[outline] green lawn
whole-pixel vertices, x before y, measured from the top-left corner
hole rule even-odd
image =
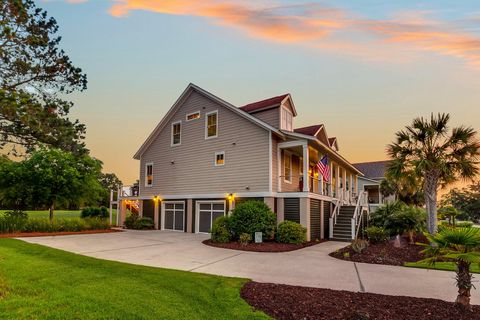
[[[80,210],[55,210],[54,213],[54,217],[59,218],[63,218],[80,217]],[[32,210],[26,210],[28,211],[24,211],[32,218],[48,218],[49,216],[49,211],[47,210],[38,210],[36,211]],[[114,224],[116,220],[116,209],[113,209],[112,211],[113,219]],[[0,210],[0,215],[1,215],[5,212],[10,210]]]
[[[247,280],[165,269],[140,266],[96,259],[11,239],[0,239],[0,275],[4,280],[0,282],[0,288],[6,288],[6,296],[0,300],[0,319],[191,319],[269,319],[263,313],[255,312],[239,295],[239,290]]]
[[[455,264],[452,262],[439,262],[434,265],[430,265],[425,263],[413,262],[409,262],[405,263],[405,267],[410,267],[428,269],[432,269],[450,271],[455,271]],[[474,273],[480,273],[480,266],[476,265],[472,265],[471,268],[471,272]]]

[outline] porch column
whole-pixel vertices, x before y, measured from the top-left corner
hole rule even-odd
[[[141,217],[143,217],[143,200],[138,200],[139,209],[138,207],[139,215]]]
[[[277,192],[281,192],[282,190],[282,180],[281,176],[283,175],[282,160],[282,153],[280,147],[277,146],[277,187]]]
[[[353,196],[353,173],[350,173],[350,178],[349,187],[350,197],[351,199],[355,198]]]
[[[284,198],[276,198],[277,204],[277,210],[276,215],[277,213],[277,223],[283,222],[284,220]]]
[[[194,225],[192,224],[193,218],[193,200],[191,199],[187,199],[187,221],[187,232],[190,233],[194,232],[192,226]]]
[[[337,199],[340,198],[340,192],[342,192],[342,190],[340,188],[340,166],[338,165],[336,165],[336,197]]]
[[[348,195],[346,194],[347,186],[346,182],[347,180],[347,175],[345,167],[344,169],[343,167],[342,184],[343,188],[342,192],[344,193],[343,195],[345,200],[348,201],[349,201]]]
[[[333,197],[334,190],[335,186],[333,184],[334,168],[334,164],[335,163],[331,162],[330,169],[330,183],[329,196],[332,197]]]
[[[159,228],[159,203],[158,201],[154,201],[154,228],[158,230]]]
[[[126,217],[126,202],[125,200],[121,200],[120,211],[119,215],[120,217],[119,225],[122,226],[124,226],[124,224]]]
[[[324,183],[323,176],[324,175],[320,174],[318,176],[319,182],[318,180],[319,187],[318,185],[319,189],[319,194],[324,195]]]
[[[308,144],[304,144],[303,147],[303,191],[305,192],[309,192],[309,179],[310,179],[308,174],[309,164],[309,151]]]
[[[306,197],[302,197],[301,199],[300,197],[300,224],[307,228],[307,241],[310,241],[310,232],[311,234],[310,225],[310,199]]]

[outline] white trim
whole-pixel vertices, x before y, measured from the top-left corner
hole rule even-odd
[[[181,145],[182,137],[182,121],[180,120],[171,123],[171,147],[177,146]],[[174,144],[174,138],[173,129],[176,124],[180,124],[180,142],[176,144]]]
[[[153,167],[154,163],[152,162],[147,162],[149,163],[145,163],[145,170],[144,177],[145,181],[144,182],[144,186],[147,188],[149,188],[153,186]],[[148,184],[148,178],[147,180],[148,172],[147,167],[150,166],[152,167],[152,183],[150,184]]]
[[[277,190],[275,191],[280,192],[282,189],[282,181],[281,177],[282,173],[281,163],[282,159],[282,152],[281,148],[280,148],[277,143],[277,185]]]
[[[166,230],[180,232],[185,232],[185,228],[186,224],[185,220],[186,216],[185,217],[186,209],[186,205],[185,201],[173,201],[167,200],[161,202],[161,230]],[[165,204],[183,204],[183,229],[181,230],[169,229],[165,229]],[[174,208],[173,226],[175,229],[175,211],[181,211]]]
[[[272,178],[273,180],[273,176],[272,149],[272,134],[269,130],[268,132],[269,140],[269,146],[268,150],[269,154],[269,192],[272,192],[273,190],[273,183]]]
[[[201,111],[199,110],[197,111],[186,114],[186,119],[185,117],[186,122],[189,122],[194,120],[201,119]],[[197,114],[200,116],[198,118],[188,119],[189,116]]]
[[[224,216],[227,214],[226,209],[226,200],[199,200],[201,201],[196,201],[195,216],[195,233],[208,234],[210,233],[206,232],[200,232],[199,230],[200,210],[200,204],[217,204],[221,203],[224,207],[223,212]],[[210,226],[212,226],[213,222],[213,214],[211,214],[215,211],[220,211],[218,210],[212,210],[214,209],[210,210]]]
[[[205,138],[206,140],[209,139],[217,138],[218,137],[219,127],[218,122],[219,124],[218,117],[219,119],[218,110],[213,110],[215,111],[211,111],[205,114]],[[212,114],[216,114],[216,134],[213,136],[208,137],[208,116]]]
[[[281,150],[282,149],[293,147],[308,145],[308,144],[307,140],[294,140],[296,141],[291,141],[283,142],[279,143],[278,146]]]
[[[292,132],[293,130],[293,113],[287,108],[283,105],[282,106],[280,110],[280,128],[289,132]],[[288,114],[290,117],[290,124],[288,127]],[[284,116],[284,111],[285,113],[285,119]]]
[[[135,154],[133,158],[139,160],[146,149],[149,147],[156,137],[166,125],[170,118],[189,96],[194,91],[218,103],[224,107],[244,118],[267,130],[271,131],[283,138],[286,136],[280,130],[265,122],[253,116],[229,103],[203,89],[194,84],[190,83],[173,105],[140,147]]]
[[[283,166],[283,179],[284,183],[292,184],[292,153],[286,150],[284,150],[283,161],[284,165]],[[286,165],[286,157],[288,157],[290,162],[290,175],[289,180],[285,179],[287,178],[285,171]]]
[[[216,167],[220,167],[225,165],[226,159],[225,155],[225,151],[220,151],[222,152],[215,152],[214,162],[214,166]],[[223,163],[221,164],[217,164],[217,156],[219,155],[223,155]]]

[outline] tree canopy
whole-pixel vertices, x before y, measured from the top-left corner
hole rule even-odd
[[[450,205],[459,211],[460,211],[458,218],[468,220],[476,221],[480,221],[480,180],[461,189],[456,188],[449,191],[449,193],[444,196],[441,203],[445,206],[449,206]]]
[[[435,233],[437,229],[437,192],[439,187],[447,185],[459,179],[472,179],[480,172],[477,165],[480,155],[480,144],[476,137],[476,132],[473,128],[462,126],[457,127],[449,131],[448,125],[450,118],[449,114],[432,114],[430,118],[415,118],[411,125],[407,126],[404,130],[397,132],[395,141],[387,147],[387,152],[392,160],[387,169],[387,175],[399,179],[403,177],[422,177],[425,202],[428,215],[428,229],[430,233]]]
[[[80,154],[86,151],[84,142],[85,126],[76,120],[72,121],[67,117],[70,109],[73,105],[70,101],[64,100],[66,94],[76,91],[82,91],[86,89],[87,81],[86,76],[80,68],[74,66],[67,54],[60,47],[61,38],[58,34],[58,26],[55,19],[47,15],[46,11],[36,7],[35,2],[31,0],[5,0],[0,3],[0,146],[5,151],[7,146],[11,147],[9,152],[17,155],[30,152],[40,145],[57,148]]]

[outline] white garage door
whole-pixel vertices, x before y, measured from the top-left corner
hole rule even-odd
[[[162,206],[163,210],[163,228],[167,230],[184,231],[185,211],[185,205],[183,201],[165,201]]]
[[[226,204],[225,201],[197,201],[196,216],[196,233],[209,233],[213,222],[217,218],[225,215],[225,208]]]

